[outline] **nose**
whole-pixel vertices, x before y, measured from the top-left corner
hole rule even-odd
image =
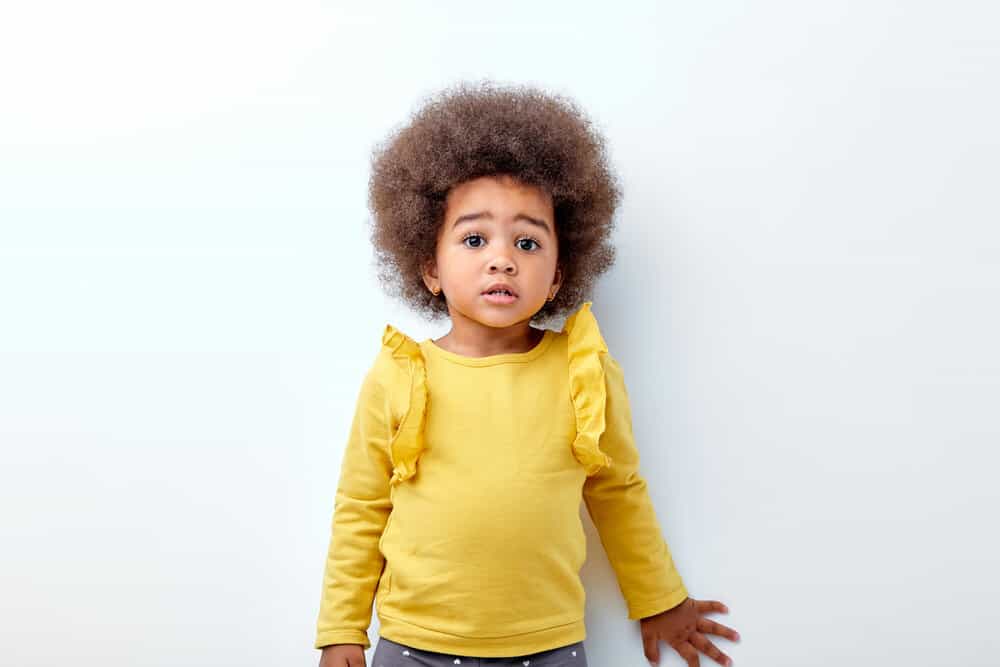
[[[513,262],[506,258],[496,258],[490,262],[490,271],[492,272],[501,269],[506,273],[511,274],[515,272],[516,268]]]

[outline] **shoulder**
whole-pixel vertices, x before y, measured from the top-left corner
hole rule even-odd
[[[382,332],[378,349],[362,381],[359,399],[385,418],[395,428],[410,411],[411,406],[423,406],[426,394],[426,378],[421,351],[416,341],[391,324],[386,324]]]
[[[382,331],[379,348],[367,374],[365,381],[373,390],[378,390],[381,394],[393,397],[393,403],[408,403],[408,398],[404,398],[423,388],[426,382],[426,373],[424,360],[420,345],[416,340],[390,323],[386,323]]]
[[[611,355],[597,319],[592,309],[592,301],[586,301],[578,309],[568,316],[559,335],[566,339],[567,353],[571,361],[580,360],[587,357],[600,362],[602,366],[617,363]]]
[[[592,309],[592,302],[586,301],[566,319],[559,336],[565,339],[567,354],[572,374],[584,376],[592,382],[606,381],[616,385],[623,381],[623,371],[618,361],[610,351],[602,332],[597,318]],[[587,368],[592,369],[588,374]]]
[[[408,386],[414,372],[423,368],[423,356],[419,345],[417,341],[390,323],[386,323],[383,328],[379,342],[378,350],[368,372],[369,381],[377,383],[386,388],[402,383]]]

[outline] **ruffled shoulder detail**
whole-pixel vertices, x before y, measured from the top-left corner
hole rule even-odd
[[[390,324],[386,324],[382,338],[382,345],[391,355],[402,375],[399,386],[404,387],[403,396],[393,398],[393,404],[400,403],[402,416],[396,429],[391,438],[389,447],[391,460],[393,464],[393,474],[390,480],[390,487],[394,487],[399,483],[415,475],[417,470],[417,460],[424,449],[424,426],[427,403],[426,368],[421,350],[417,342]]]
[[[599,448],[599,441],[605,430],[605,410],[607,397],[603,356],[609,352],[591,309],[592,302],[587,301],[564,321],[563,331],[568,337],[567,341],[570,391],[576,415],[577,434],[572,444],[573,455],[585,466],[587,476],[591,476],[604,467],[611,465],[612,459]]]

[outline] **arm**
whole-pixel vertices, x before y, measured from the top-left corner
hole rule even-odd
[[[379,541],[390,511],[389,485],[392,469],[388,448],[391,432],[391,423],[388,397],[373,368],[366,376],[359,393],[348,442],[344,453],[336,495],[331,534],[325,568],[315,647],[347,643],[360,644],[366,649],[370,647],[367,631],[371,620],[373,598],[384,564],[384,559],[379,549]]]
[[[660,529],[644,478],[639,473],[639,455],[634,441],[629,403],[621,367],[610,354],[603,354],[607,396],[605,412],[606,427],[599,442],[600,449],[612,459],[612,465],[601,469],[585,481],[583,492],[585,502],[617,578],[619,586],[627,604],[630,619],[636,620],[662,612],[678,605],[687,598],[687,592]]]

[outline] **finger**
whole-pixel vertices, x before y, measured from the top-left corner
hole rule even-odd
[[[713,612],[728,613],[729,611],[728,607],[720,601],[712,600],[696,600],[696,607],[700,613],[709,613]]]
[[[651,664],[656,665],[659,663],[659,641],[657,635],[643,636],[643,644],[645,657]]]
[[[729,639],[735,641],[739,640],[739,633],[729,627],[712,620],[705,618],[699,618],[696,627],[699,632],[721,636]]]
[[[698,651],[688,641],[683,641],[674,646],[675,649],[678,653],[685,661],[689,667],[700,667],[700,661]]]
[[[689,641],[699,650],[706,655],[725,667],[729,667],[732,663],[731,659],[721,651],[704,635],[696,632],[694,633]]]

